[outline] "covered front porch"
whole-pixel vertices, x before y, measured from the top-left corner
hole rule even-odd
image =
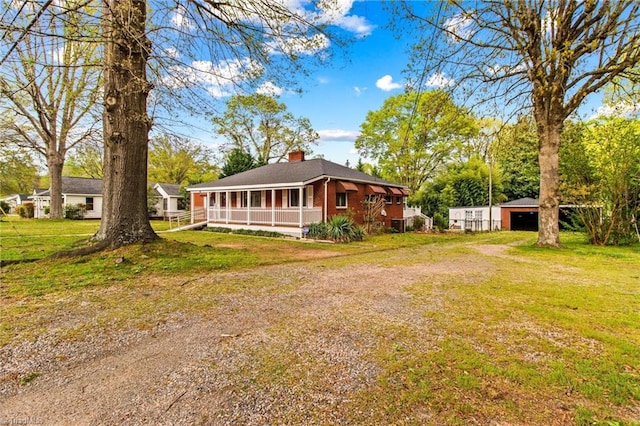
[[[265,230],[284,233],[297,236],[302,236],[302,229],[311,223],[323,221],[323,207],[313,205],[313,185],[303,187],[253,190],[227,191],[208,191],[192,195],[204,197],[202,204],[206,206],[206,221],[209,226],[221,226],[233,229],[242,229]]]

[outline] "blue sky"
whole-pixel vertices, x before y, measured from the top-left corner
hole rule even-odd
[[[374,1],[354,2],[350,14],[365,18],[371,29],[371,34],[355,40],[349,49],[349,58],[343,58],[338,55],[333,65],[315,71],[311,82],[302,95],[281,95],[280,100],[285,103],[294,115],[307,117],[321,137],[319,144],[314,150],[314,154],[322,154],[326,159],[343,164],[348,160],[353,166],[359,157],[354,148],[353,142],[357,136],[368,111],[379,109],[388,97],[402,93],[404,89],[402,72],[408,61],[407,50],[407,42],[396,40],[391,32],[386,28],[388,13],[383,10],[380,2]]]
[[[408,42],[396,39],[386,27],[389,16],[381,1],[361,1],[339,0],[345,7],[340,16],[334,19],[334,23],[348,34],[352,42],[343,54],[340,50],[332,62],[321,67],[311,68],[311,76],[304,79],[303,94],[292,93],[284,88],[278,98],[295,117],[308,117],[314,129],[320,134],[320,138],[311,155],[320,155],[329,160],[342,164],[348,161],[353,166],[359,159],[353,143],[359,132],[360,124],[364,121],[368,111],[379,109],[388,97],[402,93],[404,89],[402,72],[408,61]],[[212,126],[198,119],[198,126],[184,132],[205,144],[217,147],[217,142],[212,134]],[[222,93],[225,89],[216,87],[214,91]],[[220,100],[224,102],[229,98],[221,95]],[[205,80],[199,76],[193,76],[194,80]]]
[[[402,73],[409,63],[409,51],[412,41],[408,36],[399,40],[388,27],[389,14],[382,2],[373,0],[335,0],[339,6],[338,11],[327,18],[331,24],[340,28],[351,36],[353,41],[345,55],[337,54],[334,61],[320,68],[312,69],[311,77],[304,79],[303,94],[293,94],[285,88],[276,87],[280,94],[278,100],[286,104],[289,111],[297,117],[307,117],[321,137],[314,149],[312,155],[320,155],[329,160],[342,164],[348,161],[353,166],[358,160],[359,156],[354,147],[354,142],[368,112],[379,109],[387,98],[403,93],[406,76]],[[220,141],[215,141],[210,124],[200,122],[200,130],[191,132],[193,137],[215,147]],[[223,101],[230,95],[224,87],[214,86],[220,82],[205,81],[213,87],[208,91]],[[581,109],[583,117],[593,115],[599,104],[599,97],[595,96]],[[445,75],[439,79],[427,75],[425,81],[434,83],[425,85],[425,89],[434,89],[438,82],[449,77]],[[216,64],[199,60],[196,68],[208,69],[215,68]],[[304,4],[306,0],[280,0],[286,3],[298,6]],[[414,3],[428,8],[439,3],[426,1]],[[196,70],[192,79],[206,81]],[[175,25],[186,27],[182,18],[173,21]]]

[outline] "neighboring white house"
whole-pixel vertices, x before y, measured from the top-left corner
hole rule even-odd
[[[459,207],[449,208],[449,228],[463,230],[476,231],[501,230],[501,206],[493,206],[491,209],[491,219],[490,214],[489,206],[468,206],[466,207]]]
[[[8,214],[15,212],[15,208],[26,203],[30,203],[29,194],[13,194],[0,198],[0,201],[3,201],[9,205],[10,211],[4,212]]]
[[[86,219],[100,219],[102,211],[102,180],[87,178],[62,176],[62,190],[63,206],[70,205],[79,205],[83,206],[83,217]],[[167,217],[167,212],[176,212],[180,211],[180,206],[184,212],[184,201],[180,202],[180,190],[178,185],[159,183],[152,186],[159,196],[158,201],[155,207],[158,215],[165,218]],[[50,190],[39,191],[35,190],[34,195],[30,197],[34,203],[34,218],[44,218],[48,217],[48,209],[50,205]]]
[[[180,186],[176,184],[155,183],[152,188],[158,193],[161,198],[156,205],[156,216],[167,219],[185,212],[186,210],[186,202],[180,190]]]
[[[84,218],[89,219],[100,219],[102,210],[102,180],[98,179],[75,177],[70,177],[62,176],[62,196],[63,207],[67,205],[84,205]],[[49,189],[43,191],[35,190],[32,197],[34,204],[34,218],[47,218],[51,198]]]

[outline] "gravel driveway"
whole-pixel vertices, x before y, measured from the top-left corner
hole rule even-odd
[[[362,390],[375,385],[380,368],[376,354],[380,349],[402,344],[403,335],[410,332],[423,351],[436,344],[441,337],[422,314],[425,310],[439,309],[440,301],[432,298],[427,306],[418,304],[406,290],[409,284],[428,281],[437,274],[479,274],[486,268],[477,254],[468,254],[453,260],[434,255],[434,248],[425,247],[384,252],[377,261],[365,256],[362,262],[320,259],[301,264],[259,268],[241,273],[217,273],[200,279],[199,286],[225,279],[254,280],[258,277],[282,283],[282,290],[248,288],[237,293],[220,296],[215,308],[205,317],[175,317],[151,330],[132,330],[102,335],[92,335],[81,341],[63,342],[44,336],[31,343],[0,350],[3,376],[39,370],[40,375],[26,385],[3,380],[0,397],[0,424],[181,424],[326,424],[367,423],[368,413],[353,412],[351,402]],[[432,413],[426,411],[406,420],[420,423],[428,422]],[[503,250],[495,249],[488,255],[499,256]]]

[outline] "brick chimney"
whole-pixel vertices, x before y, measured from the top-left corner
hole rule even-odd
[[[300,150],[296,150],[289,153],[288,160],[290,162],[295,162],[304,161],[305,159],[305,155],[304,151]]]

